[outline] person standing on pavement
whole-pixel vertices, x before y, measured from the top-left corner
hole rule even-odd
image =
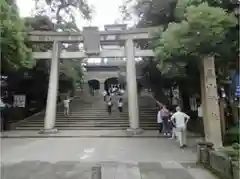
[[[159,133],[162,133],[163,123],[163,121],[161,117],[161,111],[162,107],[160,107],[158,113],[157,112],[157,117],[158,129]]]
[[[162,109],[160,111],[160,115],[163,122],[163,131],[165,136],[169,136],[171,135],[170,132],[169,117],[170,114],[168,109],[167,109],[165,105],[163,105]]]
[[[183,112],[181,112],[181,108],[180,107],[176,107],[176,111],[171,117],[171,121],[174,121],[175,120],[176,132],[178,133],[177,136],[180,143],[180,147],[183,148],[187,146],[186,144],[187,144],[186,142],[187,124],[190,118],[188,115]]]

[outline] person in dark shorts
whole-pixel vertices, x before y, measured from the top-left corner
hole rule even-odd
[[[112,105],[113,105],[110,97],[109,100],[107,102],[107,110],[109,114],[110,116],[112,112]]]

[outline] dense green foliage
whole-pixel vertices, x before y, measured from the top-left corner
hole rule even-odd
[[[15,71],[20,68],[27,67],[32,67],[34,63],[34,62],[31,57],[31,51],[26,44],[27,35],[25,26],[24,25],[24,21],[19,17],[17,9],[15,5],[13,4],[8,4],[5,0],[1,0],[0,5],[1,13],[0,11],[1,28],[1,36],[0,40],[1,54],[1,74],[7,74],[12,71]]]
[[[237,22],[236,18],[231,14],[227,13],[224,9],[217,7],[210,7],[207,3],[203,3],[199,5],[191,5],[186,8],[186,11],[183,16],[184,17],[182,21],[178,23],[170,23],[167,28],[162,34],[159,40],[159,42],[156,48],[156,53],[160,60],[161,61],[178,57],[194,56],[196,57],[203,58],[203,56],[221,54],[218,47],[222,45],[230,28],[236,26]]]

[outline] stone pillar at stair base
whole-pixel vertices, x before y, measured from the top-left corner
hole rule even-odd
[[[205,101],[206,103],[205,98],[205,78],[204,73],[203,64],[204,63],[200,64],[200,79],[201,95],[201,104],[203,112],[203,117],[204,115],[203,119],[204,129],[204,133],[206,141],[208,141],[209,135],[209,131],[208,127],[209,127],[207,118],[206,111],[207,111]]]
[[[54,40],[53,47],[51,63],[50,73],[48,91],[47,101],[45,117],[44,122],[44,129],[39,133],[56,133],[57,131],[56,127],[55,129],[56,111],[57,100],[58,90],[58,86],[59,68],[59,42],[55,41]]]
[[[202,61],[203,65],[204,79],[205,84],[204,87],[204,95],[205,93],[203,100],[204,100],[203,104],[206,106],[202,109],[205,109],[204,116],[205,120],[207,120],[204,124],[209,125],[205,128],[207,128],[208,135],[206,139],[209,143],[210,142],[214,144],[214,148],[217,148],[222,147],[221,125],[220,122],[220,112],[218,100],[217,86],[216,81],[215,66],[214,61],[214,57],[205,57]]]
[[[140,129],[139,122],[139,118],[138,99],[137,88],[136,75],[135,58],[134,49],[134,44],[132,39],[127,39],[126,42],[125,46],[126,56],[127,61],[126,62],[126,69],[127,85],[128,101],[129,121],[129,126],[131,128],[126,131],[134,133],[139,133]]]

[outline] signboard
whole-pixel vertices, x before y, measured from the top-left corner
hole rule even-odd
[[[27,95],[14,95],[14,102],[13,106],[16,107],[21,107],[25,108],[26,96]]]

